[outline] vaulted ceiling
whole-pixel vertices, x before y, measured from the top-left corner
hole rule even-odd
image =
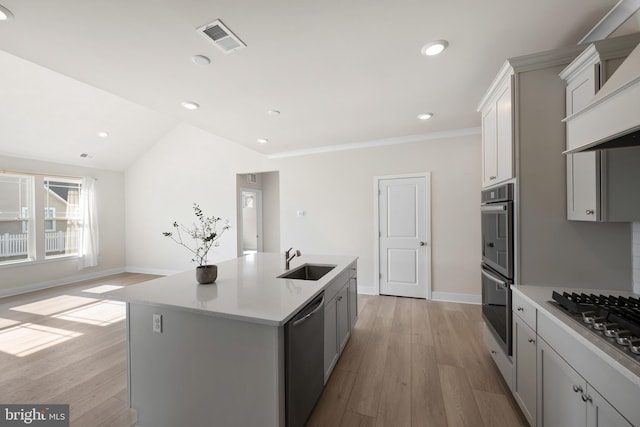
[[[0,154],[122,170],[179,122],[186,122],[265,154],[314,149],[329,145],[349,144],[459,131],[480,126],[477,103],[506,58],[574,45],[616,4],[617,0],[542,0],[530,2],[507,0],[467,1],[403,0],[394,1],[362,0],[313,2],[306,0],[148,0],[103,2],[80,0],[0,0],[0,4],[14,13],[11,20],[0,23]],[[225,54],[195,29],[220,18],[248,47]],[[428,57],[420,53],[424,43],[445,38],[450,46],[440,56]],[[180,105],[184,101],[197,102],[201,108],[190,112]],[[199,66],[191,59],[195,55],[207,56],[211,63]],[[418,113],[434,113],[430,120],[417,120]],[[101,130],[110,133],[106,139],[96,136]],[[637,19],[629,31],[638,31]],[[88,153],[94,158],[80,158],[81,153]]]

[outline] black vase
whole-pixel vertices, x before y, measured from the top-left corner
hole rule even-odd
[[[209,284],[214,283],[217,277],[217,265],[201,265],[196,267],[196,279],[199,284]]]

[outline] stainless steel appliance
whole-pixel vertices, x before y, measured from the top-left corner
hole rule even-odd
[[[511,291],[510,286],[513,282],[514,268],[513,217],[513,184],[510,183],[483,191],[481,197],[481,214],[482,260],[481,268],[482,284],[482,313],[486,324],[508,356],[512,354],[511,335]]]
[[[628,296],[582,294],[565,292],[561,293],[554,291],[552,297],[554,301],[550,303],[560,308],[567,314],[584,327],[590,330],[610,345],[617,348],[621,353],[635,362],[640,363],[640,298]]]
[[[324,383],[324,293],[323,292],[296,314],[285,326],[285,399],[286,427],[303,427],[323,391]]]

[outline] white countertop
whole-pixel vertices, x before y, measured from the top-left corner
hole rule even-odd
[[[305,263],[332,265],[337,266],[318,281],[284,279],[276,277],[286,272],[284,254],[270,253],[259,253],[219,263],[216,283],[199,286],[195,277],[195,267],[189,271],[144,282],[106,293],[103,297],[134,303],[145,304],[194,312],[207,315],[278,326],[283,325],[318,294],[335,278],[358,258],[353,256],[303,255],[292,260],[290,271]]]
[[[535,307],[549,317],[555,320],[560,327],[590,349],[611,366],[640,386],[640,363],[635,362],[615,349],[599,336],[583,326],[564,310],[551,304],[553,291],[560,292],[597,294],[640,297],[632,292],[621,291],[585,289],[524,285],[511,285],[512,291],[518,293],[532,302]]]

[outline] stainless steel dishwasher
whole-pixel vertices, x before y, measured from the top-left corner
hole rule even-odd
[[[323,391],[324,383],[324,293],[321,293],[312,301],[296,314],[285,326],[285,363],[286,427],[303,427]]]

